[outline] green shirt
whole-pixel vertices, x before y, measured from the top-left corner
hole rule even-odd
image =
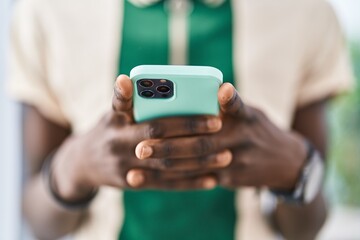
[[[234,239],[234,232],[236,216],[235,211],[234,192],[221,188],[211,190],[179,192],[172,191],[124,191],[125,221],[118,239],[123,240],[138,240],[185,239],[189,240]],[[129,74],[130,70],[134,67],[141,64],[169,64],[169,46],[168,27],[169,13],[165,10],[163,2],[144,8],[137,7],[125,0],[124,13],[123,36],[119,68],[119,73]],[[187,60],[189,65],[205,65],[219,68],[223,73],[224,79],[231,82],[233,78],[232,55],[232,14],[229,0],[217,8],[208,7],[199,1],[193,1],[193,8],[188,18],[188,47]]]

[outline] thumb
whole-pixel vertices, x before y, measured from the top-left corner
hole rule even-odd
[[[237,117],[246,118],[249,110],[240,97],[238,93],[232,84],[228,83],[223,83],[218,92],[218,99],[220,107],[221,110],[223,114],[228,114]]]
[[[117,113],[130,112],[132,112],[133,100],[132,102],[133,92],[133,87],[131,79],[127,76],[125,75],[121,75],[119,76],[118,76],[114,85],[114,94],[113,98],[112,103],[113,110]]]

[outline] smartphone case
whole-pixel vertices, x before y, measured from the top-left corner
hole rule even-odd
[[[223,76],[220,70],[213,67],[201,66],[186,66],[164,65],[141,65],[132,69],[130,73],[130,78],[132,79],[134,88],[133,98],[134,110],[134,117],[136,122],[140,122],[162,117],[177,116],[202,115],[219,115],[219,109],[217,97],[218,90],[223,81]],[[171,98],[164,99],[158,98],[147,98],[143,97],[138,94],[136,82],[141,79],[166,79],[173,82],[174,94]]]

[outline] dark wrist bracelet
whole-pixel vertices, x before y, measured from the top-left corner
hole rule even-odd
[[[52,180],[52,170],[51,168],[54,157],[56,151],[53,151],[46,159],[42,168],[42,176],[49,192],[53,199],[61,206],[67,209],[72,210],[78,210],[87,208],[88,206],[92,201],[95,197],[98,191],[95,189],[85,198],[81,199],[77,201],[69,201],[65,200],[56,192],[56,188],[53,183]]]

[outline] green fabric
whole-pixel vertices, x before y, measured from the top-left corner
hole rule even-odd
[[[161,191],[124,191],[124,198],[125,217],[123,226],[119,236],[119,240],[185,240],[234,239],[235,215],[234,192],[220,188],[215,189],[210,191],[169,192]],[[134,66],[142,64],[168,64],[168,17],[162,2],[146,8],[137,8],[125,0],[123,36],[119,68],[119,73],[128,74]],[[189,64],[194,65],[207,65],[217,67],[223,72],[225,81],[233,79],[232,58],[231,11],[229,1],[218,8],[209,8],[196,1],[190,19]]]
[[[232,14],[230,1],[226,1],[220,8],[209,8],[198,2],[195,2],[193,12],[190,16],[190,33],[189,56],[189,65],[206,65],[215,67],[221,70],[224,76],[224,81],[234,83],[232,56]]]

